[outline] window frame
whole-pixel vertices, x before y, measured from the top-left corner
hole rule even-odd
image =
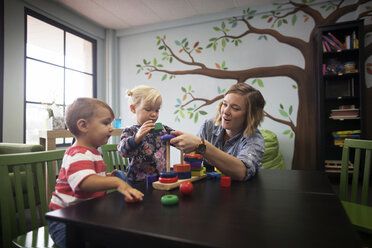
[[[49,24],[55,27],[63,30],[64,34],[64,55],[66,55],[66,32],[70,33],[88,41],[92,43],[92,74],[88,75],[92,75],[93,83],[92,81],[93,98],[97,98],[97,40],[94,39],[67,26],[40,14],[37,12],[26,7],[24,17],[25,26],[24,55],[24,114],[23,137],[24,143],[26,143],[26,123],[27,113],[26,109],[27,103],[36,104],[43,104],[38,102],[27,101],[26,96],[26,84],[27,70],[26,72],[27,59],[32,59],[32,60],[55,66],[55,64],[49,62],[28,57],[27,54],[27,33],[28,29],[27,20],[27,16],[31,16]],[[65,62],[62,68],[63,68],[65,73],[66,69],[86,74],[88,74],[82,71],[76,70],[66,67]],[[62,146],[66,145],[65,138],[63,144],[57,144],[57,146]],[[66,78],[64,75],[63,82],[65,88],[66,82]],[[64,101],[63,106],[65,110],[66,105],[64,95]]]

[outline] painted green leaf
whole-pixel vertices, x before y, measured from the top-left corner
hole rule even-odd
[[[293,111],[293,106],[291,105],[289,109],[289,115],[291,115]]]
[[[220,28],[215,26],[216,27],[213,27],[214,30],[219,32],[220,30],[221,32]]]
[[[194,123],[197,123],[199,115],[198,112],[194,115]]]
[[[207,112],[201,110],[197,112],[200,113],[202,115],[207,115]]]
[[[214,43],[209,43],[206,47],[206,48],[210,48],[213,44]]]
[[[235,28],[237,26],[238,22],[234,21],[236,22],[233,22],[232,27],[233,28]]]
[[[173,113],[176,114],[180,111],[178,110],[177,110]]]
[[[294,26],[297,20],[297,16],[295,13],[292,17],[292,18],[291,22],[293,26]]]
[[[292,85],[293,90],[294,89],[297,89],[297,85]]]
[[[268,15],[265,15],[261,16],[261,19],[266,19],[270,16]]]
[[[182,45],[181,44],[178,40],[175,40],[175,44],[178,46]]]
[[[263,81],[260,79],[258,79],[257,82],[259,86],[259,87],[263,88],[264,86]]]
[[[257,81],[257,79],[255,79],[252,81],[252,85],[254,85]]]
[[[163,67],[163,65],[162,64],[158,64],[157,67]]]
[[[182,104],[182,103],[181,99],[177,98],[177,100],[178,104]]]
[[[280,103],[280,108],[283,109],[284,109],[283,105],[281,104]]]
[[[176,116],[175,121],[176,122],[180,122],[180,118],[179,120],[178,116]]]
[[[283,23],[286,24],[288,24],[288,21],[285,19],[283,19]]]
[[[188,90],[191,91],[192,87],[193,86],[189,85]]]
[[[189,119],[192,119],[194,115],[194,113],[193,112],[189,112]]]
[[[290,137],[291,138],[293,138],[294,134],[295,133],[291,132]]]
[[[157,61],[155,57],[153,60],[153,65],[156,66],[157,66]]]
[[[138,75],[141,71],[141,69],[138,69],[137,72]]]
[[[161,46],[157,49],[161,50],[165,48],[165,46]]]
[[[282,133],[285,135],[289,134],[291,131],[292,130],[286,130]]]
[[[279,20],[278,22],[278,26],[279,28],[282,24],[282,20]]]
[[[221,94],[221,89],[219,85],[217,88],[218,94]]]
[[[226,25],[225,26],[225,22],[222,22],[221,27],[223,29],[225,29]]]
[[[170,57],[169,62],[172,63],[173,59],[173,57]]]
[[[185,38],[182,40],[182,44],[186,42],[187,40],[187,38]]]
[[[183,87],[181,87],[181,90],[185,93],[188,91]]]
[[[179,112],[181,117],[184,119],[185,117],[184,113],[185,112],[181,111]]]
[[[218,39],[216,38],[210,38],[209,41],[216,41]]]
[[[167,78],[167,74],[164,74],[161,80],[162,81],[163,81]]]
[[[160,40],[161,39],[160,36],[156,36],[156,39]]]
[[[216,51],[217,45],[217,43],[214,43],[213,46],[213,50]]]
[[[193,111],[194,109],[195,108],[190,107],[186,109],[189,111]]]
[[[288,115],[284,110],[280,109],[279,111],[282,116],[284,117],[288,117]]]
[[[226,46],[226,40],[224,39],[223,38],[221,43],[223,48],[224,47]]]

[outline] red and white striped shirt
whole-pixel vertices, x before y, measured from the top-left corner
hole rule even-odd
[[[104,195],[106,191],[90,192],[80,190],[79,187],[80,183],[86,178],[91,175],[95,175],[106,176],[106,166],[103,161],[101,154],[98,150],[80,146],[72,146],[65,152],[61,168],[51,200],[49,208],[55,210],[79,203],[80,202],[99,197]]]

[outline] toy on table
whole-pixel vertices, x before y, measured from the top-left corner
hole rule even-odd
[[[220,184],[221,182],[221,187],[230,187],[231,185],[231,177],[221,177],[221,181]]]
[[[165,195],[161,197],[161,203],[164,205],[174,205],[178,204],[178,202],[179,200],[177,195]]]
[[[177,174],[176,179],[170,170],[170,139],[174,138],[174,135],[169,134],[161,136],[161,140],[166,141],[166,157],[167,163],[166,168],[166,172],[161,172],[160,175],[159,181],[153,182],[152,186],[154,189],[163,190],[169,190],[173,189],[177,187],[184,181],[188,181],[193,182],[201,179],[207,176],[206,174],[200,173],[200,169],[202,172],[201,163],[194,166],[198,167],[195,169],[199,171],[199,173],[193,177],[190,164],[184,163],[184,157],[181,151],[181,163],[173,166],[173,173],[176,172]],[[196,160],[200,160],[202,159],[201,155],[198,155]],[[167,175],[168,177],[163,176]],[[185,159],[186,161],[186,154]]]
[[[180,187],[180,192],[184,195],[190,195],[193,191],[194,188],[192,183],[188,181],[185,181],[181,183],[179,187]]]
[[[163,130],[163,126],[162,123],[158,122],[156,123],[155,124],[155,128],[150,131],[152,133],[154,133],[159,132]]]

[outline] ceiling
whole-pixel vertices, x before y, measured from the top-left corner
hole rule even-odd
[[[262,5],[274,2],[274,0],[53,0],[80,14],[100,25],[106,28],[118,30],[132,28],[146,25],[172,21],[187,18],[209,14],[214,14],[231,10]]]

